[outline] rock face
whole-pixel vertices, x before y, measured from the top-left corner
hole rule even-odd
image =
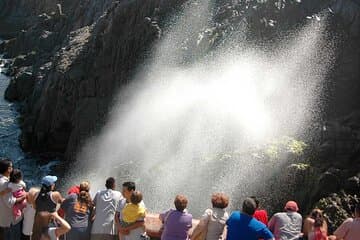
[[[10,100],[24,102],[21,144],[24,149],[37,152],[52,152],[65,153],[66,159],[74,158],[77,149],[83,141],[101,126],[111,104],[114,92],[130,80],[132,71],[143,58],[144,53],[161,34],[160,28],[155,20],[164,14],[182,1],[165,1],[154,0],[145,2],[139,1],[63,1],[60,6],[50,1],[45,9],[58,10],[51,12],[47,11],[37,16],[26,16],[33,19],[33,24],[27,29],[20,32],[17,37],[6,42],[3,48],[8,57],[15,57],[13,68],[13,77],[5,97]],[[8,3],[9,7],[17,9],[18,4],[22,7],[22,0],[17,4],[13,1]],[[33,14],[39,13],[34,10]]]

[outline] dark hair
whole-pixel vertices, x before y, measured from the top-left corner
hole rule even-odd
[[[52,191],[52,186],[48,186],[43,184],[41,188],[39,193],[38,198],[40,197],[41,198],[46,198],[47,193],[51,191]]]
[[[0,174],[4,174],[12,164],[12,161],[11,160],[7,158],[4,158],[0,160]]]
[[[113,177],[109,177],[106,181],[106,184],[105,185],[107,189],[111,189],[115,187],[115,179]]]
[[[247,214],[252,216],[255,212],[256,208],[256,204],[254,200],[255,199],[250,198],[246,198],[243,203],[242,208],[242,212],[246,213]]]
[[[124,187],[127,187],[125,188],[129,191],[135,191],[136,187],[135,182],[127,181],[129,182],[125,182],[121,185]]]
[[[187,206],[188,201],[186,197],[183,195],[177,195],[174,201],[175,208],[179,211],[184,211],[184,210]]]
[[[138,204],[142,201],[143,197],[140,191],[133,191],[131,195],[130,201],[132,202],[130,203],[137,204]]]
[[[315,220],[317,218],[321,216],[322,216],[321,210],[317,208],[316,208],[312,210],[310,214],[310,217]]]
[[[255,201],[256,205],[256,208],[259,208],[259,203],[260,203],[258,199],[257,200],[256,196],[252,196],[249,198],[251,198]]]
[[[10,177],[10,182],[14,183],[18,183],[21,179],[22,181],[23,176],[21,171],[19,170],[21,169],[15,169],[11,172]]]
[[[227,207],[229,202],[229,197],[223,193],[213,193],[211,199],[212,205],[213,207],[223,209]]]

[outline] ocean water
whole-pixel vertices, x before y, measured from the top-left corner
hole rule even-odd
[[[12,159],[16,168],[20,168],[22,170],[24,177],[24,181],[27,183],[28,187],[35,186],[39,184],[42,177],[48,174],[52,174],[52,168],[60,162],[56,160],[52,161],[45,161],[22,151],[18,140],[20,133],[19,123],[18,120],[20,116],[19,112],[17,110],[18,104],[9,102],[4,98],[5,92],[10,80],[10,78],[4,75],[4,66],[0,62],[0,158],[6,157]]]

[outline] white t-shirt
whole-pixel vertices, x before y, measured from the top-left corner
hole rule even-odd
[[[23,222],[22,233],[27,236],[28,236],[32,235],[32,231],[34,222],[35,212],[36,212],[32,205],[28,203],[27,203],[25,208],[23,210],[24,221]]]
[[[115,226],[114,222],[115,214],[119,201],[123,198],[122,194],[118,191],[109,189],[97,192],[94,198],[95,210],[96,215],[92,227],[91,234],[104,234],[117,235],[117,231],[115,230]]]

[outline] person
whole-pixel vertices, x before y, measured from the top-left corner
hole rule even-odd
[[[256,209],[256,205],[255,201],[251,198],[246,198],[243,203],[242,208],[242,212],[238,211],[234,211],[230,216],[226,223],[227,227],[227,231],[226,240],[258,240],[259,238],[267,240],[273,240],[274,238],[273,234],[270,231],[263,223],[255,219],[253,215]]]
[[[43,228],[46,227],[42,223],[46,222],[39,219],[44,215],[39,213],[45,212],[52,213],[56,212],[57,204],[61,204],[64,199],[61,194],[57,191],[55,191],[55,184],[58,177],[49,175],[42,178],[41,182],[42,186],[39,192],[35,193],[33,205],[36,211],[34,220],[32,240],[39,240],[41,236]]]
[[[52,219],[53,222],[54,220],[55,226],[51,227],[47,226],[43,228],[41,235],[40,240],[58,240],[60,236],[61,236],[68,232],[71,228],[71,227],[68,222],[67,222],[62,218],[59,216],[57,212],[51,212],[53,213],[46,212],[42,212],[42,219],[47,219],[48,225]]]
[[[34,199],[33,201],[33,196],[34,196],[38,193],[40,189],[36,188],[30,188],[26,199],[27,199],[26,206],[23,210],[23,216],[22,235],[22,240],[30,240],[31,238],[34,221],[35,215],[35,209],[33,205]]]
[[[141,237],[139,236],[144,236],[145,232],[144,231],[144,221],[138,221],[130,226],[126,227],[122,227],[120,223],[120,221],[122,218],[122,211],[126,204],[131,202],[131,197],[132,193],[136,190],[136,186],[134,182],[130,181],[122,183],[122,192],[123,198],[119,201],[115,216],[115,222],[118,229],[119,239],[130,240],[137,240]],[[145,205],[143,201],[142,201],[138,204],[145,209],[146,209]]]
[[[360,203],[357,203],[354,210],[354,218],[349,218],[347,219],[335,230],[334,235],[336,238],[336,240],[341,240],[339,239],[348,240],[359,240],[360,238]]]
[[[146,209],[140,204],[142,200],[142,195],[140,191],[133,191],[130,199],[130,203],[126,203],[125,207],[122,210],[122,218],[120,221],[120,223],[122,227],[126,227],[130,226],[134,224],[138,221],[144,221]]]
[[[299,209],[297,203],[294,201],[288,201],[284,208],[285,212],[276,213],[270,220],[268,224],[269,229],[273,232],[276,240],[291,239],[295,240],[301,238],[303,234],[302,234],[301,230],[302,224],[302,216],[297,212]]]
[[[18,169],[13,169],[13,170],[10,176],[10,181],[8,185],[8,188],[10,188],[12,193],[13,197],[17,198],[21,198],[26,195],[26,185],[24,181],[23,180],[22,172]],[[15,218],[19,218],[22,214],[22,210],[26,207],[26,198],[19,202],[13,205],[13,214]]]
[[[202,235],[200,234],[207,234],[203,237],[207,240],[214,240],[223,239],[224,237],[223,235],[226,223],[229,216],[225,209],[228,205],[229,201],[229,197],[223,193],[214,193],[211,197],[212,208],[204,210],[206,211],[201,218],[199,224],[195,228],[191,235],[191,239],[196,239]]]
[[[306,239],[314,239],[314,234],[319,236],[319,232],[323,233],[323,235],[327,235],[327,223],[323,215],[321,210],[317,208],[316,208],[311,211],[311,212],[309,216],[305,218],[303,225],[303,238]],[[315,221],[316,223],[316,228],[315,225]],[[308,235],[311,234],[311,237]]]
[[[26,193],[23,197],[16,199],[8,189],[10,175],[13,170],[13,162],[9,159],[2,159],[0,162],[0,190],[3,194],[0,197],[0,240],[17,240],[21,238],[21,225],[22,217],[17,218],[15,219],[12,212],[12,208],[16,202],[22,202],[26,197]]]
[[[163,231],[161,235],[161,240],[184,240],[189,239],[189,231],[192,226],[192,214],[188,213],[186,209],[188,202],[187,198],[183,195],[178,195],[175,197],[174,204],[176,209],[171,209],[159,215],[160,220],[163,222]]]
[[[91,240],[105,240],[109,239],[113,240],[116,239],[117,232],[114,224],[115,212],[119,201],[123,198],[121,193],[115,190],[116,185],[114,177],[109,177],[106,181],[105,188],[106,186],[106,190],[98,191],[94,197],[95,215],[95,219],[92,226],[91,235]]]
[[[250,197],[254,200],[256,204],[256,209],[254,214],[253,217],[259,221],[263,223],[267,226],[268,224],[268,215],[266,210],[264,209],[260,209],[260,201],[254,196]]]
[[[91,222],[94,209],[94,205],[89,192],[89,186],[88,182],[81,183],[79,188],[80,192],[77,194],[75,193],[69,194],[60,207],[65,211],[65,220],[71,225],[71,229],[66,235],[66,240],[86,240],[90,238],[90,222]]]

